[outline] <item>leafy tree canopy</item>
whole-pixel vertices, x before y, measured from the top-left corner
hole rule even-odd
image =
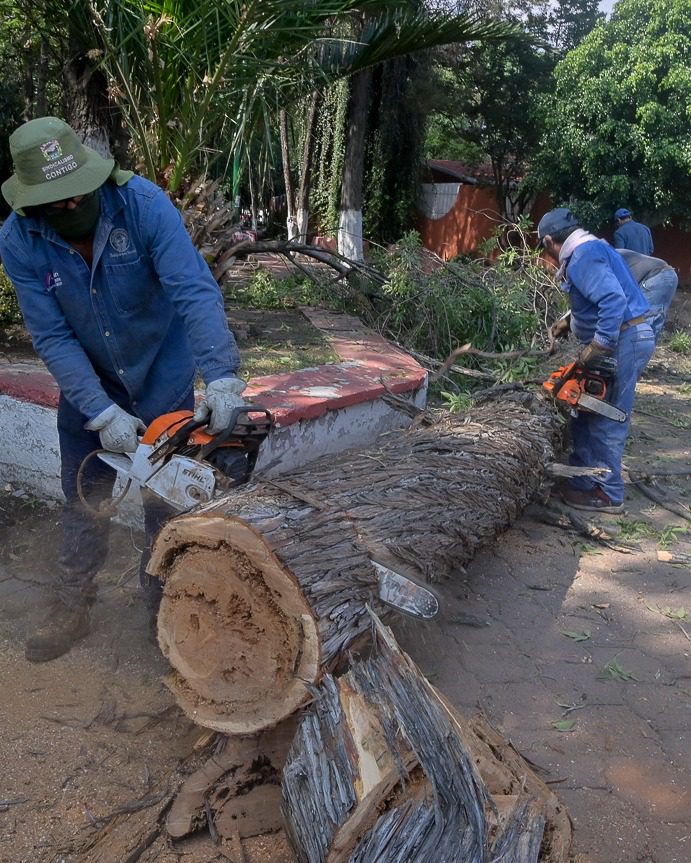
[[[686,0],[620,0],[610,20],[599,26],[557,66],[555,71],[556,93],[543,101],[546,129],[545,145],[534,167],[535,184],[551,191],[557,200],[570,202],[593,226],[611,220],[614,208],[627,205],[655,225],[674,217],[683,224],[691,225],[691,4]]]
[[[429,123],[426,150],[428,157],[458,159],[474,164],[485,161],[491,163],[496,185],[498,204],[509,218],[514,218],[526,205],[531,193],[519,187],[516,181],[524,176],[527,165],[541,142],[540,116],[537,111],[538,97],[552,90],[552,72],[560,56],[580,41],[598,20],[597,0],[557,0],[553,3],[536,0],[478,0],[486,11],[514,25],[516,31],[512,39],[485,45],[446,49],[440,56],[434,112]]]

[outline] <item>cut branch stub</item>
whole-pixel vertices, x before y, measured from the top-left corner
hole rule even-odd
[[[287,573],[260,534],[240,520],[199,516],[173,522],[162,539],[158,551],[164,571],[164,592],[159,615],[159,644],[174,670],[166,681],[189,716],[201,724],[227,733],[244,734],[272,725],[293,711],[305,698],[304,680],[316,680],[320,667],[320,649],[315,619],[294,579]],[[225,705],[232,709],[232,714],[226,714]]]

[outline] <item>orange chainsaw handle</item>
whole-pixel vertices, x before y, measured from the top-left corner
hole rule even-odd
[[[564,383],[576,376],[579,367],[575,361],[561,367],[555,371],[551,373],[548,379],[544,381],[543,388],[547,394],[556,399]]]

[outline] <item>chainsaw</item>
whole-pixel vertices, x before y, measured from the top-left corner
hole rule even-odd
[[[274,426],[270,411],[251,405],[245,405],[234,410],[227,428],[214,436],[205,430],[206,422],[194,421],[192,411],[178,411],[160,416],[148,426],[135,452],[129,455],[100,450],[96,451],[97,457],[115,470],[124,484],[124,489],[103,514],[112,515],[132,485],[145,489],[179,512],[185,512],[247,481],[253,472],[261,444]],[[372,561],[377,578],[379,599],[393,609],[419,619],[432,619],[439,610],[438,599],[432,591],[382,564]],[[78,479],[80,497],[84,505],[91,509],[81,490],[81,479]]]
[[[624,423],[627,418],[626,413],[607,402],[607,392],[616,374],[616,359],[609,357],[603,357],[595,365],[585,368],[574,362],[561,367],[552,373],[542,386],[548,397],[552,399],[560,410],[568,415],[575,416],[581,411],[598,414],[617,422]]]
[[[206,422],[194,420],[192,411],[182,410],[158,416],[148,427],[133,454],[98,451],[98,457],[116,471],[126,486],[118,501],[122,500],[132,484],[148,491],[179,512],[184,512],[199,504],[209,502],[217,495],[247,481],[253,472],[261,444],[274,425],[269,410],[252,405],[246,405],[234,409],[227,427],[216,435],[211,435],[205,430]]]

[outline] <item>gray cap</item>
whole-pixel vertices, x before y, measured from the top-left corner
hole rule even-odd
[[[581,226],[577,218],[570,209],[561,207],[553,209],[544,214],[538,225],[537,230],[540,247],[543,243],[545,236],[550,235],[550,236],[568,228],[573,228]]]

